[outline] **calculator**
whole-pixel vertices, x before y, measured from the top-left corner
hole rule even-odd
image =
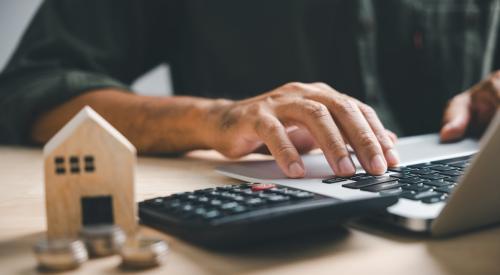
[[[352,218],[374,214],[397,202],[397,196],[377,196],[370,198],[345,201],[322,195],[276,184],[258,184],[244,183],[173,194],[168,196],[149,199],[139,203],[139,216],[142,224],[156,228],[176,236],[190,242],[210,247],[228,247],[255,244],[261,241],[287,237],[294,234],[336,226]]]

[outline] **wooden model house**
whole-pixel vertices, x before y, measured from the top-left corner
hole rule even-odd
[[[115,224],[119,226],[128,234],[133,234],[136,229],[136,208],[134,198],[134,171],[136,159],[136,151],[134,146],[121,134],[91,108],[86,106],[59,131],[45,146],[43,151],[44,155],[46,209],[47,221],[47,233],[49,238],[77,237],[82,226],[86,226],[102,224]]]

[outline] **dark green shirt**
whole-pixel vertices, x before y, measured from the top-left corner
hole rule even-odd
[[[379,101],[378,95],[383,94],[404,134],[414,134],[438,130],[444,104],[453,95],[462,91],[481,79],[487,41],[491,34],[490,28],[499,28],[490,24],[492,16],[492,1],[388,0],[381,1],[361,0],[251,0],[246,1],[222,0],[48,0],[43,3],[27,30],[18,48],[0,78],[0,143],[29,143],[29,134],[33,121],[39,114],[80,94],[93,89],[108,87],[127,89],[134,80],[158,64],[168,63],[171,69],[174,89],[177,94],[238,99],[257,95],[290,81],[312,82],[319,81],[325,82],[340,91],[369,102]],[[498,68],[500,63],[495,58],[492,68]]]

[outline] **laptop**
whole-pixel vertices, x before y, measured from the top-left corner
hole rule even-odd
[[[366,175],[353,155],[353,159],[358,166],[356,176],[348,178],[335,177],[322,154],[313,154],[302,156],[307,172],[306,177],[302,179],[287,179],[273,160],[232,163],[215,168],[218,172],[227,176],[249,182],[274,183],[321,194],[343,200],[366,198],[388,194],[396,195],[400,198],[397,203],[387,208],[385,212],[372,218],[379,219],[414,232],[427,232],[435,236],[445,236],[493,224],[500,223],[500,181],[496,169],[500,169],[500,111],[498,111],[481,140],[465,139],[458,142],[442,144],[437,134],[401,138],[397,146],[401,160],[401,166],[391,168],[382,176]]]

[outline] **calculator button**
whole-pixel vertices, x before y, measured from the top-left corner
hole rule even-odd
[[[312,198],[314,196],[313,193],[302,191],[298,191],[300,192],[289,193],[288,195],[295,199],[303,199]]]
[[[222,193],[218,191],[212,191],[207,193],[206,192],[206,196],[213,197],[211,198],[215,198],[219,197]]]
[[[207,209],[202,207],[200,207],[196,208],[193,212],[195,212],[193,213],[199,216],[203,216],[204,215],[207,213]]]
[[[184,198],[191,201],[198,200],[198,196],[192,194],[185,197],[187,198]]]
[[[226,185],[224,186],[216,187],[216,190],[221,191],[228,191],[234,188],[234,186],[230,185]]]
[[[208,220],[209,220],[221,217],[222,215],[220,211],[216,210],[213,210],[209,211],[202,215],[202,218]]]
[[[273,188],[268,191],[270,191],[276,194],[284,195],[288,194],[286,193],[290,191],[286,188]]]
[[[263,199],[259,198],[252,198],[247,200],[246,199],[245,204],[248,206],[254,206],[252,207],[259,206],[265,204],[265,201]]]
[[[227,202],[229,203],[225,203],[220,206],[220,209],[223,210],[230,210],[237,207],[238,205],[239,207],[239,204],[235,202]]]
[[[213,191],[215,191],[215,189],[213,188],[205,188],[207,189],[203,189],[194,191],[195,194],[205,194],[209,193]]]
[[[163,206],[164,202],[163,198],[158,198],[154,199],[150,201],[151,205],[156,206]]]
[[[170,196],[173,198],[177,198],[181,199],[185,198],[189,195],[194,194],[191,192],[185,192],[181,193],[176,193]]]
[[[278,195],[274,195],[267,197],[267,201],[275,203],[280,202],[282,202],[290,200],[290,197],[286,196]]]
[[[232,191],[241,195],[252,195],[253,193],[251,189],[243,189],[237,188],[239,189],[235,189]]]
[[[242,196],[236,195],[238,196],[235,196],[231,199],[238,202],[241,202],[245,200],[246,199]]]
[[[175,209],[181,206],[181,201],[177,199],[175,200],[169,201],[165,203],[165,208],[170,209]]]
[[[238,206],[229,210],[231,213],[235,214],[245,212],[249,210],[249,209],[244,206],[240,205],[238,205]]]
[[[207,203],[210,199],[208,197],[204,196],[200,197],[198,197],[197,201],[200,203]]]
[[[222,205],[222,201],[217,199],[214,199],[210,201],[209,204],[213,206],[218,206]]]

